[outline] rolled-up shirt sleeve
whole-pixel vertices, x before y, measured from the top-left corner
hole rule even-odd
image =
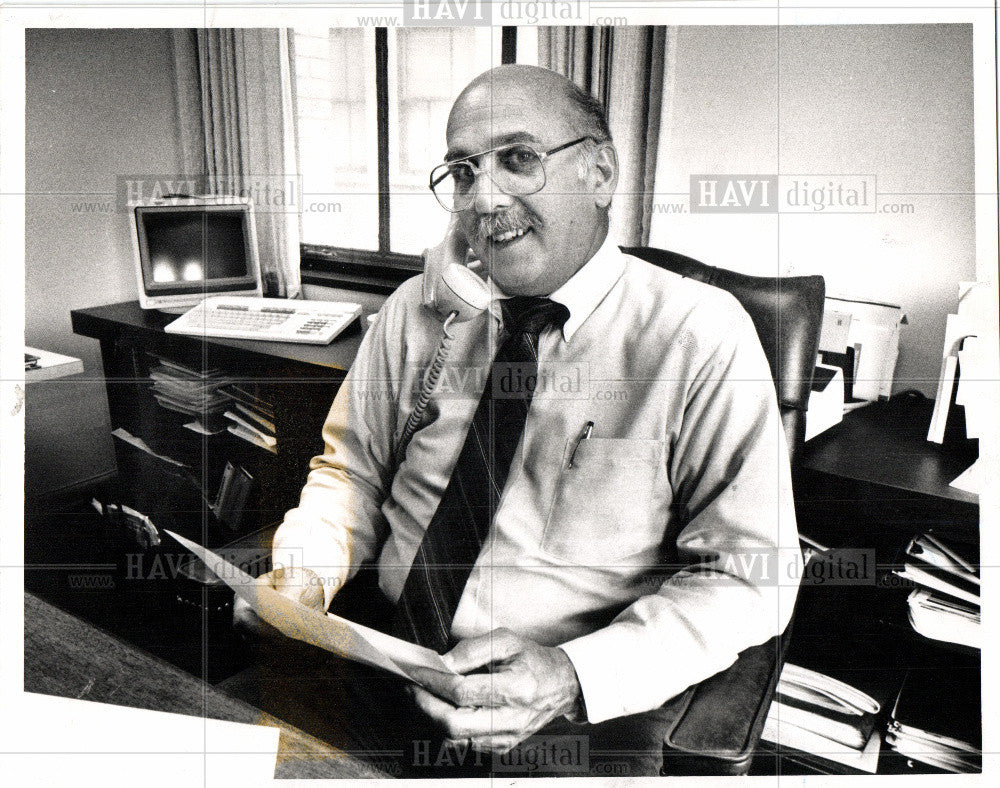
[[[654,709],[690,686],[730,666],[741,651],[782,632],[790,620],[802,567],[792,497],[788,455],[770,371],[750,318],[740,310],[734,313],[732,325],[689,381],[682,422],[672,439],[668,461],[668,474],[683,526],[675,539],[678,566],[666,568],[658,592],[638,598],[606,627],[561,645],[577,671],[589,723]]]
[[[338,391],[323,427],[324,451],[311,460],[309,474],[297,507],[288,512],[273,538],[272,559],[275,566],[300,565],[314,570],[322,579],[326,606],[346,580],[353,576],[360,564],[376,557],[388,528],[381,507],[391,483],[393,433],[395,428],[398,393],[393,387],[393,363],[387,350],[388,323],[393,321],[393,304],[387,304],[362,341],[356,358]]]

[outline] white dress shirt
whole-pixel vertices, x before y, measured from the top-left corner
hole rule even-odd
[[[547,328],[539,338],[539,382],[489,536],[469,577],[453,621],[452,636],[464,639],[502,626],[548,646],[562,646],[577,670],[590,723],[656,708],[689,686],[729,666],[740,651],[783,631],[792,613],[801,560],[793,511],[787,451],[769,368],[750,319],[730,294],[622,254],[611,240],[551,297],[571,312],[562,329]],[[274,540],[274,563],[306,565],[323,577],[327,601],[363,561],[378,561],[380,585],[389,600],[398,601],[416,551],[457,461],[497,345],[500,312],[496,305],[473,320],[452,326],[450,355],[421,429],[416,432],[398,469],[394,467],[393,450],[442,337],[442,320],[422,304],[419,277],[404,283],[386,302],[364,340],[324,424],[325,453],[313,459],[299,506],[288,513]],[[580,439],[592,421],[590,438]]]

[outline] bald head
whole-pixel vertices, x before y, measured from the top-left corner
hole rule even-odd
[[[495,96],[519,96],[521,100],[534,102],[547,110],[553,120],[563,123],[566,132],[574,136],[588,136],[599,142],[612,141],[604,109],[599,101],[563,75],[549,69],[523,64],[507,64],[483,72],[469,83],[458,96],[453,106],[449,122],[449,128],[456,110],[461,108],[465,102],[486,97],[490,100]]]

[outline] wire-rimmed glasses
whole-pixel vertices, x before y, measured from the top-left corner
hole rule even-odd
[[[429,186],[440,204],[449,212],[457,213],[468,209],[473,203],[476,177],[486,169],[475,161],[490,157],[491,165],[488,169],[489,178],[504,193],[513,196],[522,196],[535,193],[544,188],[546,181],[545,160],[554,154],[592,138],[588,135],[540,152],[530,144],[520,142],[507,144],[485,151],[438,165],[430,174]]]

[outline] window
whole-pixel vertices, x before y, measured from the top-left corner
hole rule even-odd
[[[296,30],[294,38],[294,67],[298,147],[303,190],[302,239],[307,242],[364,249],[378,249],[378,182],[374,102],[375,90],[374,64],[362,55],[374,52],[374,30],[358,28],[323,31]]]
[[[428,173],[444,156],[446,119],[455,96],[473,77],[499,63],[514,61],[514,29],[464,27],[460,28],[294,29],[293,60],[299,158],[304,194],[302,220],[303,274],[322,271],[354,275],[340,284],[367,282],[380,276],[393,285],[420,267],[416,256],[442,234],[448,219],[427,187]]]

